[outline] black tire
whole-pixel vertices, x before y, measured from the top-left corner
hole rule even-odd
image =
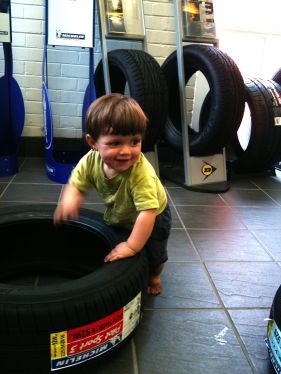
[[[55,345],[58,333],[62,332],[64,338],[81,339],[85,338],[82,352],[81,340],[74,349],[81,354],[87,352],[86,343],[91,341],[90,348],[96,352],[92,359],[64,369],[65,373],[79,373],[97,363],[99,359],[115,350],[129,338],[139,323],[140,315],[140,297],[147,284],[148,274],[148,267],[145,250],[138,255],[124,260],[105,264],[102,259],[120,239],[117,232],[103,223],[101,214],[90,210],[82,210],[79,221],[73,221],[55,228],[52,222],[54,206],[42,205],[1,208],[0,217],[0,234],[2,241],[7,243],[1,254],[0,274],[0,368],[2,373],[35,373],[46,374],[51,372],[51,346],[50,339],[52,339],[52,363],[56,366],[54,351],[60,347]],[[115,345],[105,341],[107,350],[98,348],[98,340],[94,341],[94,333],[99,333],[99,338],[102,342],[105,332],[102,323],[112,323],[117,321],[118,330],[114,332]],[[124,330],[119,319],[123,318],[123,309],[133,300],[131,312],[135,312],[130,327],[126,325],[128,321],[123,320]],[[32,274],[41,274],[42,286],[34,286]],[[61,365],[66,362],[66,358],[58,359]],[[123,337],[125,327],[129,329]],[[44,273],[49,276],[44,278]],[[121,341],[117,342],[121,335]]]
[[[166,82],[158,62],[150,55],[144,51],[138,50],[119,49],[108,52],[108,63],[111,87],[111,92],[125,93],[126,83],[129,88],[129,95],[135,99],[139,103],[149,120],[148,126],[142,149],[144,151],[150,151],[154,149],[154,145],[162,138],[165,124],[167,119],[167,110],[168,96]],[[100,61],[95,69],[94,80],[97,98],[105,94],[105,90],[102,61]]]
[[[185,85],[188,82],[192,75],[199,71],[205,76],[210,88],[209,95],[206,96],[207,102],[203,104],[201,111],[204,121],[200,117],[199,132],[189,131],[189,140],[190,154],[194,156],[199,156],[208,155],[221,152],[223,147],[227,145],[235,134],[240,124],[244,109],[244,103],[245,97],[243,80],[240,72],[237,66],[231,58],[216,47],[196,44],[192,44],[183,47],[183,53],[185,77]],[[177,63],[177,53],[175,51],[166,59],[161,67],[165,75],[168,86],[169,108],[169,119],[165,128],[165,137],[167,142],[178,150],[182,150],[182,145],[181,132],[182,128],[180,110],[180,102]]]
[[[280,371],[279,358],[278,352],[281,347],[280,333],[281,327],[281,286],[279,286],[276,292],[271,306],[267,328],[267,336],[266,343],[268,348],[269,356],[270,361],[272,365],[272,374],[273,373]],[[276,325],[274,328],[274,333],[272,330],[275,323],[280,332],[276,332]],[[271,339],[273,338],[274,342],[272,347]],[[273,337],[272,335],[273,332]]]
[[[281,85],[281,68],[277,71],[276,72],[272,78],[272,80]]]
[[[233,141],[232,146],[237,159],[231,163],[235,171],[240,172],[257,172],[272,169],[276,163],[280,160],[281,152],[281,131],[280,126],[276,126],[275,118],[281,116],[281,104],[280,100],[281,90],[281,86],[271,80],[249,79],[245,81],[246,97],[246,108],[249,109],[250,117],[248,121],[242,120],[241,126],[248,125],[247,131],[250,135],[247,144],[242,145],[243,140],[239,138],[239,130]]]
[[[279,285],[275,294],[273,300],[270,311],[269,317],[270,319],[274,319],[279,329],[281,330],[281,285]]]

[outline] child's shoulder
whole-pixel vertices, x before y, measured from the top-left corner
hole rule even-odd
[[[89,160],[96,160],[100,159],[100,154],[96,150],[90,149],[82,158],[82,159]]]
[[[99,164],[100,162],[100,156],[98,152],[94,150],[90,149],[87,153],[82,156],[77,165],[77,166],[84,167],[93,167]]]
[[[154,167],[152,165],[145,155],[142,152],[138,161],[135,165],[135,169],[134,167],[136,173],[141,173],[142,175],[147,174],[153,176],[157,175],[156,174]]]

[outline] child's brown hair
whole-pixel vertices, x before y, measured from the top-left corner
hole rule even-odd
[[[95,141],[102,135],[132,135],[141,134],[143,139],[146,129],[148,120],[139,104],[131,97],[117,93],[112,93],[102,96],[94,101],[87,110],[85,122],[86,131]]]

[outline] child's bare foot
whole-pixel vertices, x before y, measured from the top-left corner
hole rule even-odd
[[[161,282],[160,275],[151,275],[149,280],[149,284],[147,289],[147,293],[155,296],[159,295],[161,292]]]

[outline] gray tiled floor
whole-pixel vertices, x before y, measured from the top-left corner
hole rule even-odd
[[[276,176],[232,176],[229,181],[230,189],[223,193],[212,193],[196,192],[185,189],[171,182],[164,181],[172,209],[173,219],[173,227],[169,244],[169,260],[163,272],[163,291],[159,297],[144,296],[144,315],[139,327],[130,341],[94,372],[108,374],[179,374],[256,373],[263,374],[272,373],[264,340],[269,312],[274,295],[281,282],[281,179]],[[19,173],[15,176],[0,178],[0,206],[30,203],[57,203],[63,186],[49,180],[45,173],[45,164],[43,159],[22,159]],[[94,191],[87,197],[85,206],[102,212],[103,204]]]

